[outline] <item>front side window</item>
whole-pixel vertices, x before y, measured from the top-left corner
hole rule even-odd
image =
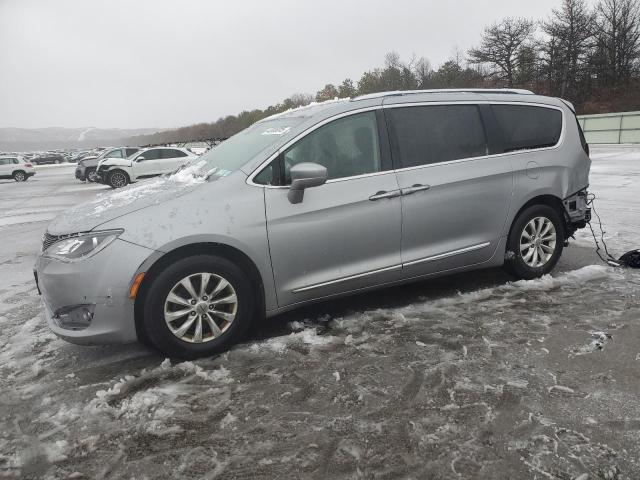
[[[401,168],[418,166],[454,160],[484,156],[488,153],[484,128],[478,107],[474,105],[434,105],[391,108],[385,111],[390,123],[390,139],[395,158]]]
[[[494,104],[492,108],[503,134],[503,152],[511,152],[515,151],[551,147],[558,143],[562,128],[562,114],[559,110],[550,108],[525,105],[508,105]]]
[[[138,161],[142,160],[143,161],[156,160],[161,158],[162,150],[158,149],[151,149],[141,153],[137,158]]]
[[[381,171],[381,159],[375,111],[351,115],[338,119],[318,128],[302,138],[289,148],[254,178],[255,183],[263,184],[286,185],[291,183],[290,169],[294,166],[301,163],[310,162],[319,164],[327,168],[328,179],[336,179],[372,173]]]
[[[8,165],[9,163],[9,159],[0,159],[0,165]]]
[[[138,149],[134,148],[127,148],[126,151],[126,156],[128,157],[138,152]]]

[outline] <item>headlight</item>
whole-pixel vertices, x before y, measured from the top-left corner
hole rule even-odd
[[[43,256],[56,259],[66,262],[78,261],[92,256],[102,250],[115,240],[119,235],[123,233],[123,230],[108,230],[110,231],[93,232],[85,234],[80,234],[62,240],[55,243],[45,250]]]

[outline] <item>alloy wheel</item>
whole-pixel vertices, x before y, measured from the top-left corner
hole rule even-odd
[[[110,180],[111,186],[115,188],[119,188],[123,187],[127,185],[127,180],[125,174],[121,172],[113,172],[110,176]]]
[[[19,182],[25,181],[26,177],[24,173],[22,172],[16,172],[14,175],[14,179]]]
[[[556,248],[556,230],[552,221],[545,217],[539,216],[530,220],[523,229],[520,239],[520,253],[525,264],[530,267],[537,268],[544,266],[551,258],[555,252]]]
[[[205,343],[218,338],[227,331],[235,319],[238,308],[238,301],[235,289],[226,279],[218,275],[211,273],[202,272],[187,276],[174,285],[167,296],[164,305],[164,319],[170,331],[179,339],[191,343]]]

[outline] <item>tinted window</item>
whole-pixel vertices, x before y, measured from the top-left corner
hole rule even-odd
[[[162,152],[163,158],[176,158],[183,157],[187,156],[187,154],[179,150],[171,149],[164,149]]]
[[[285,183],[290,184],[290,168],[297,164],[305,162],[311,162],[326,166],[328,174],[328,179],[340,178],[376,172],[381,170],[380,163],[380,152],[375,111],[345,117],[331,122],[315,130],[298,141],[284,153]]]
[[[0,165],[6,165],[10,163],[10,160],[8,159],[0,159]]]
[[[106,155],[105,158],[122,158],[122,150],[120,149],[116,149]]]
[[[423,165],[453,160],[482,156],[487,154],[487,145],[483,126],[478,107],[474,105],[442,105],[440,106],[429,106],[390,108],[386,112],[390,120],[392,148],[401,168]]]
[[[138,151],[138,149],[134,148],[128,148],[127,147],[126,152],[127,157],[132,155]]]
[[[542,107],[519,105],[491,105],[503,134],[503,151],[507,152],[548,147],[554,146],[559,140],[562,127],[562,115],[559,110]]]
[[[139,161],[140,157],[144,157],[144,160],[156,160],[161,158],[161,156],[162,150],[158,149],[153,149],[145,151],[138,157]]]
[[[17,158],[13,158],[12,160],[13,164],[18,164],[20,163],[18,159]]]

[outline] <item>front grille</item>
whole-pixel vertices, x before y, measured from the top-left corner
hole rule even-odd
[[[48,248],[54,243],[59,240],[59,236],[52,235],[47,232],[46,231],[42,238],[43,243],[42,248],[43,253],[47,248]]]

